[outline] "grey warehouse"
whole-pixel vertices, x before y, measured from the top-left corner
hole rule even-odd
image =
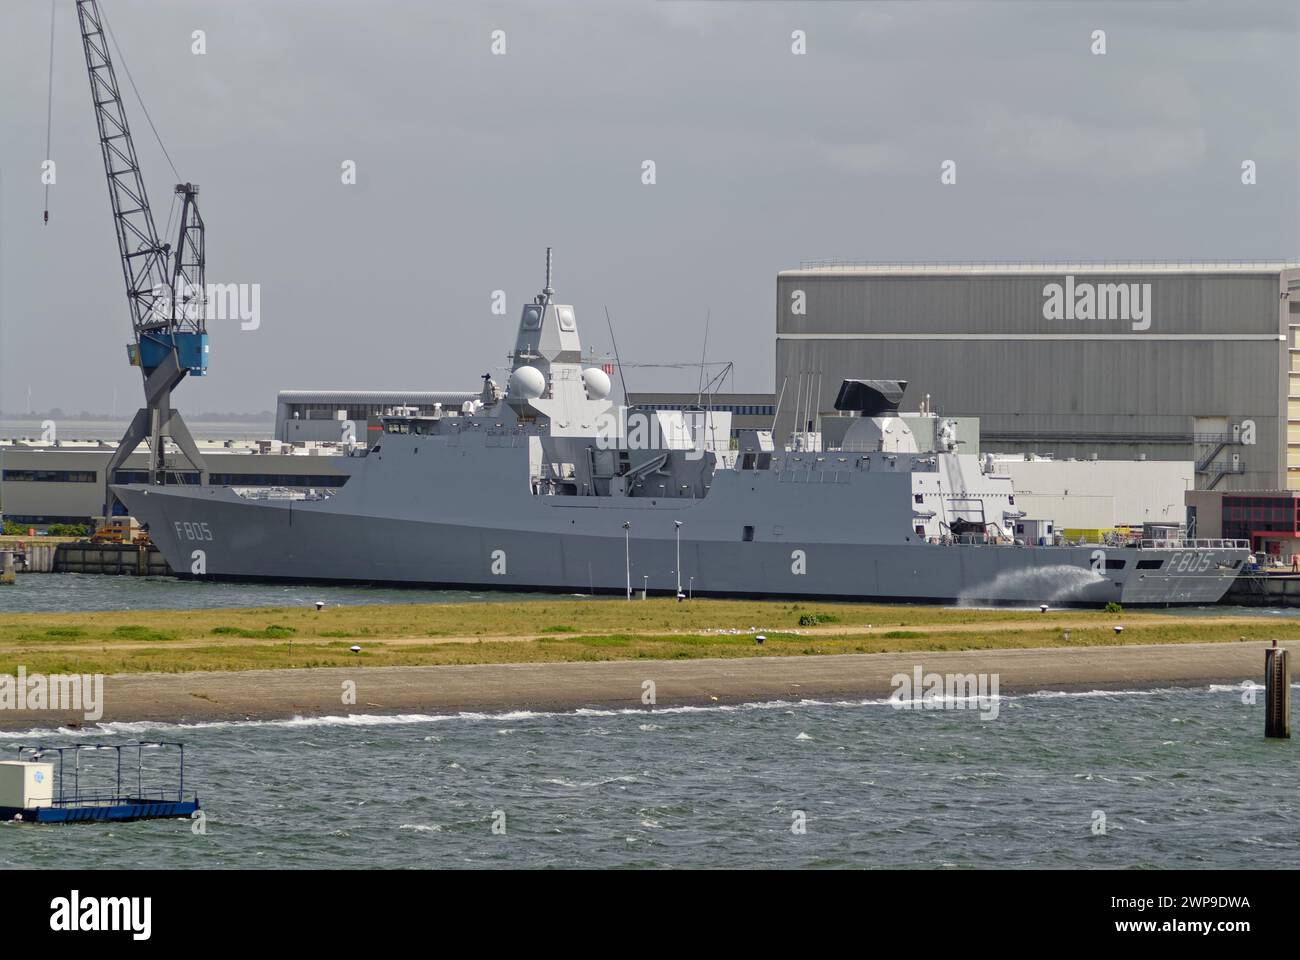
[[[1300,358],[1296,335],[1300,317],[1300,264],[1294,262],[881,264],[821,261],[778,273],[776,305],[776,393],[784,396],[777,422],[778,436],[793,428],[800,389],[815,397],[804,409],[829,413],[841,379],[856,377],[906,379],[911,398],[929,396],[935,411],[979,418],[983,449],[1068,458],[1179,460],[1194,462],[1196,489],[1300,489]]]

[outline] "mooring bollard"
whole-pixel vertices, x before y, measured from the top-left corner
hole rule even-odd
[[[1266,650],[1265,673],[1265,694],[1266,714],[1265,737],[1270,738],[1291,738],[1291,669],[1288,649],[1279,648],[1275,639],[1272,647]]]

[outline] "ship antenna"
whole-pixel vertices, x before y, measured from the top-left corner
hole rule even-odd
[[[775,405],[771,430],[773,437],[776,437],[776,426],[788,378],[788,376],[783,378],[782,386]]]
[[[617,367],[623,391],[623,398],[625,407],[629,402],[627,390],[620,358],[609,312],[607,306],[605,306],[605,313],[613,347]]]
[[[552,248],[548,246],[546,249],[546,276],[545,285],[543,292],[548,301],[554,293],[552,286]]]
[[[711,308],[709,308],[706,318],[701,358],[699,370],[699,384],[697,394],[697,406],[702,407],[702,397],[704,390],[704,381],[709,329],[711,318]]]

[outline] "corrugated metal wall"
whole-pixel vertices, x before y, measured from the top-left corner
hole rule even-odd
[[[1231,424],[1248,418],[1256,423],[1255,445],[1226,447],[1222,459],[1238,453],[1247,472],[1222,478],[1217,488],[1272,488],[1285,484],[1284,428],[1286,343],[1281,340],[1278,272],[1255,274],[1076,274],[1076,282],[1150,284],[1150,328],[1139,333],[1130,319],[1045,320],[1044,284],[1065,282],[1064,274],[899,276],[782,274],[778,279],[776,390],[787,384],[778,430],[790,430],[800,374],[821,376],[818,409],[830,411],[841,380],[850,377],[902,378],[910,382],[905,408],[915,408],[928,392],[936,410],[980,417],[984,451],[1053,453],[1058,457],[1193,459],[1206,448],[1191,444],[1197,418],[1224,417]],[[790,335],[875,334],[879,339],[781,339]],[[806,315],[795,315],[791,309],[795,290],[804,291]],[[1065,334],[1108,339],[1034,339]],[[1218,335],[1218,339],[1158,339],[1160,337]],[[972,339],[924,339],[945,333]]]

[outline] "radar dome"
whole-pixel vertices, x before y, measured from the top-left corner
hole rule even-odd
[[[590,398],[596,400],[604,400],[610,395],[612,387],[609,376],[601,369],[593,367],[584,370],[582,376],[584,385]]]
[[[539,397],[545,392],[546,382],[544,374],[535,367],[524,365],[511,372],[508,383],[509,394],[512,398],[523,399],[535,399]]]

